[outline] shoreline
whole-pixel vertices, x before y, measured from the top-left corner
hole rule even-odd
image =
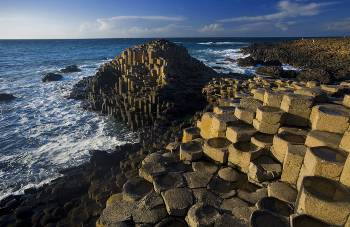
[[[206,112],[214,111],[215,114],[232,114],[232,107],[242,106],[248,92],[253,92],[249,84],[257,86],[259,82],[272,85],[281,80],[282,88],[288,89],[289,84],[285,84],[285,80],[278,79],[285,71],[279,72],[271,71],[276,65],[267,64],[265,59],[264,73],[269,73],[264,77],[246,77],[242,81],[238,77],[225,80],[224,76],[217,73],[192,59],[186,56],[182,50],[172,52],[172,48],[179,48],[162,40],[153,42],[150,46],[140,46],[141,50],[158,47],[163,45],[174,55],[162,55],[166,60],[158,62],[159,55],[156,61],[160,68],[156,68],[161,73],[161,67],[168,64],[173,67],[178,63],[172,60],[182,57],[194,67],[196,73],[200,72],[208,77],[181,78],[167,77],[155,86],[156,96],[141,89],[144,85],[137,87],[135,83],[145,80],[136,81],[123,77],[124,73],[128,74],[128,69],[121,68],[122,64],[137,65],[132,62],[142,61],[142,55],[137,55],[138,48],[128,49],[117,59],[101,67],[95,76],[87,80],[87,91],[79,90],[74,96],[87,98],[95,111],[100,111],[105,114],[114,115],[132,128],[141,128],[145,131],[141,136],[141,143],[132,145],[128,144],[118,147],[111,154],[107,154],[103,151],[95,152],[88,163],[67,170],[68,174],[39,189],[29,190],[29,193],[20,196],[18,203],[27,202],[29,206],[34,196],[40,199],[32,205],[39,214],[28,211],[32,209],[26,206],[7,218],[10,223],[17,218],[24,224],[28,224],[28,216],[37,218],[36,222],[39,226],[61,220],[63,214],[69,214],[61,224],[84,222],[92,226],[96,223],[103,226],[111,220],[115,225],[115,221],[129,223],[129,218],[112,220],[99,216],[104,210],[106,202],[112,204],[124,201],[119,199],[108,199],[113,195],[125,193],[124,183],[131,179],[138,178],[140,169],[145,165],[145,160],[154,153],[157,157],[159,151],[173,161],[178,162],[177,158],[172,157],[179,155],[181,143],[190,142],[194,138],[184,142],[184,137],[186,128],[198,126],[201,130],[201,137],[208,141],[202,133],[205,129],[203,118]],[[54,195],[59,197],[60,192],[65,192],[61,199],[67,203],[52,207],[47,213],[42,210],[52,205],[43,202]],[[232,104],[231,108],[222,108],[216,104],[224,105],[218,97],[230,98],[232,95],[239,97],[241,103]],[[135,91],[142,91],[141,94],[151,94],[149,100],[139,101]],[[72,195],[78,198],[75,205],[70,203],[72,197],[65,198],[67,188],[73,191]],[[244,92],[238,90],[233,94],[226,89],[231,86],[242,87]],[[208,153],[205,161],[215,160],[215,165],[222,166],[215,157]],[[261,101],[261,91],[257,87],[254,91],[254,98]],[[6,213],[13,207],[4,209],[4,200],[1,200],[1,214]],[[68,185],[72,182],[76,183],[82,187],[76,191]],[[184,223],[178,220],[171,220],[165,223]],[[224,119],[219,118],[219,125],[226,124]],[[191,161],[193,166],[193,160],[182,160],[178,163],[189,164],[185,161]],[[82,210],[85,216],[79,219],[78,214]],[[212,190],[217,194],[219,189],[212,185]],[[183,74],[190,75],[192,71],[185,70]],[[112,78],[116,75],[122,80],[116,81]],[[240,120],[244,120],[249,113],[245,113]],[[137,217],[143,224],[144,217]],[[188,97],[194,98],[189,103],[186,98]],[[122,100],[118,99],[124,96],[129,98]],[[187,81],[186,85],[182,85],[182,80]],[[148,183],[140,183],[141,188]],[[279,220],[281,219],[275,217],[271,220]],[[332,90],[332,86],[324,89]],[[137,109],[132,113],[128,110]],[[119,84],[116,89],[113,84]],[[265,187],[255,182],[261,188]],[[263,218],[268,214],[262,213]],[[202,88],[206,88],[203,95]],[[147,123],[143,126],[143,119]],[[148,60],[153,58],[152,53]],[[111,173],[106,173],[111,168]],[[171,211],[166,210],[171,216]],[[160,47],[159,53],[163,53]],[[327,96],[331,96],[339,90]],[[128,205],[134,206],[134,202]],[[18,204],[14,201],[13,206]],[[238,224],[239,220],[234,219]],[[153,66],[149,66],[151,71]],[[164,157],[159,157],[161,161]],[[57,203],[54,199],[52,203]],[[171,68],[167,70],[175,70]]]

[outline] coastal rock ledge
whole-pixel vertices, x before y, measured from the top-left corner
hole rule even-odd
[[[129,48],[124,51],[111,62],[103,65],[95,75],[87,82],[86,97],[92,109],[111,115],[125,122],[133,129],[153,125],[156,121],[170,122],[182,116],[192,114],[205,106],[205,101],[201,93],[202,87],[214,76],[216,76],[216,72],[188,54],[186,48],[175,44],[165,40],[157,40],[144,44]]]

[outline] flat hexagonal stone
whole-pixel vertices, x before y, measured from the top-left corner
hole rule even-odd
[[[242,200],[237,197],[231,197],[233,198],[225,199],[224,199],[222,203],[220,208],[223,210],[226,210],[231,212],[234,208],[241,207],[248,207],[249,205],[248,203]]]
[[[267,197],[267,189],[265,188],[260,188],[253,192],[239,189],[237,192],[237,196],[241,199],[251,204],[254,204],[260,200],[261,198],[266,197]]]
[[[256,159],[251,162],[250,162],[248,175],[249,179],[255,182],[263,182],[272,180],[277,178],[281,176],[282,170],[282,165],[274,160],[268,156],[261,156]]]
[[[157,223],[168,215],[166,210],[164,206],[158,206],[151,208],[150,208],[143,203],[141,203],[136,206],[132,213],[133,221],[136,223],[142,223],[153,224]]]
[[[225,138],[221,137],[217,137],[209,139],[205,142],[205,143],[203,147],[203,151],[208,157],[217,162],[221,163],[225,163],[227,162],[228,152],[228,146],[230,145],[230,141]]]
[[[236,170],[230,167],[225,167],[221,169],[220,169],[218,173],[219,177],[224,180],[227,181],[231,182],[235,182],[239,181],[241,177],[239,172]]]
[[[270,148],[272,146],[273,140],[273,135],[261,133],[259,133],[261,132],[257,133],[252,137],[251,138],[251,143],[255,145],[256,146],[263,148]]]
[[[163,174],[168,170],[163,162],[156,163],[150,162],[145,162],[147,163],[143,164],[139,170],[139,176],[143,177],[146,180],[150,182],[153,182],[153,177],[159,175]]]
[[[283,201],[290,202],[288,203],[293,203],[296,201],[297,193],[296,189],[295,189],[288,184],[283,182],[275,181],[277,182],[273,182],[268,185],[268,196],[277,198]]]
[[[163,198],[169,215],[178,216],[185,216],[190,206],[192,206],[193,202],[193,197],[192,192],[190,189],[184,188],[173,188],[162,193]]]
[[[258,210],[253,212],[250,219],[250,226],[253,227],[264,227],[268,226],[271,227],[289,227],[289,224],[286,218],[280,217],[282,216],[275,215],[267,211],[262,211]]]
[[[187,161],[194,161],[198,160],[202,157],[203,153],[202,144],[198,141],[188,141],[190,142],[182,143],[180,146],[180,160]]]
[[[247,227],[249,224],[249,220],[251,216],[252,213],[258,209],[254,206],[251,207],[234,207],[232,210],[232,214],[237,218],[244,221],[244,224],[245,222]]]
[[[200,172],[196,171],[194,172],[187,172],[183,174],[187,183],[188,187],[192,189],[195,188],[206,188],[211,179],[213,175],[210,175],[204,172]]]
[[[127,201],[135,201],[140,199],[150,192],[151,192],[153,188],[152,184],[148,182],[141,178],[137,177],[138,178],[133,178],[128,180],[123,186],[123,199]]]
[[[168,189],[182,187],[185,185],[185,182],[182,175],[180,173],[176,173],[168,172],[170,173],[160,175],[155,177],[154,176],[153,186],[154,184],[154,189],[157,193],[161,193],[163,191],[170,190]]]
[[[219,217],[215,223],[214,227],[245,227],[247,226],[245,222],[234,216],[229,214],[223,214],[223,215]]]
[[[122,201],[117,201],[112,203],[102,211],[98,222],[103,226],[113,226],[120,222],[127,221],[132,219],[132,213],[135,208],[135,203],[133,202],[121,200]]]
[[[192,162],[192,167],[193,171],[206,173],[211,175],[218,171],[218,166],[211,162],[201,161],[199,162]]]
[[[273,197],[265,197],[258,201],[256,205],[258,209],[263,210],[267,210],[271,212],[282,216],[289,217],[290,215],[294,213],[294,208],[291,204],[278,199]]]
[[[197,203],[201,203],[208,204],[215,207],[219,208],[221,204],[223,199],[221,198],[217,195],[205,188],[198,188],[196,189],[192,189],[193,193],[194,196]]]
[[[187,224],[191,227],[209,226],[213,226],[214,224],[220,217],[221,216],[218,210],[214,207],[210,205],[201,203],[197,203],[190,208],[187,214],[186,219]]]
[[[218,177],[214,177],[210,182],[207,187],[210,190],[219,196],[224,199],[232,197],[236,195],[236,189],[238,188],[238,184],[237,184],[234,182],[229,182],[222,179]]]

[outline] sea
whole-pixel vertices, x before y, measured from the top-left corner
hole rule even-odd
[[[11,194],[21,194],[26,189],[43,185],[60,176],[60,170],[79,165],[89,160],[91,150],[108,150],[128,142],[137,142],[138,138],[137,133],[132,132],[121,123],[113,119],[95,112],[91,112],[83,109],[80,101],[67,98],[74,84],[85,77],[94,75],[100,66],[109,61],[125,49],[134,45],[147,42],[152,39],[79,39],[75,40],[0,40],[0,93],[10,93],[17,97],[13,102],[0,102],[0,200]],[[241,48],[255,42],[275,42],[294,38],[173,38],[169,40],[187,48],[190,55],[221,72],[234,72],[248,74],[254,73],[255,67],[238,67],[234,60],[246,56],[240,52]],[[77,65],[82,72],[68,73],[61,73],[65,79],[55,82],[43,83],[41,79],[44,74],[50,72],[56,72],[69,65]]]

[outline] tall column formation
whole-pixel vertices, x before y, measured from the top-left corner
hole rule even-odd
[[[90,79],[87,91],[88,100],[91,105],[92,109],[111,115],[126,122],[132,129],[136,129],[140,127],[144,127],[146,122],[151,124],[158,119],[166,119],[170,121],[174,118],[181,118],[182,114],[199,110],[202,108],[205,102],[201,95],[201,89],[212,77],[216,75],[215,71],[190,56],[185,48],[174,44],[165,40],[156,40],[145,44],[139,45],[125,50],[111,62],[106,64],[101,67],[94,77]],[[191,97],[191,103],[186,98],[186,97]]]

